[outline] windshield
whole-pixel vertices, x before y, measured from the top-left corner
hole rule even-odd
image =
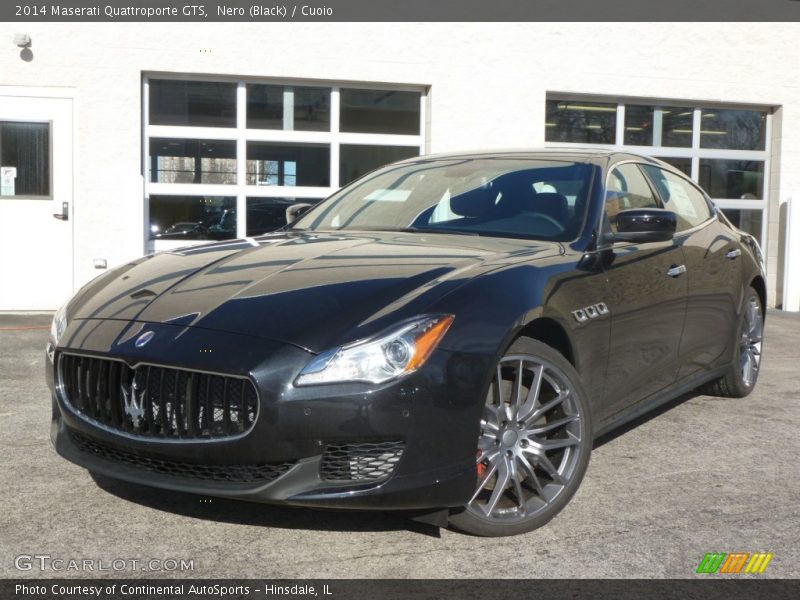
[[[564,161],[518,158],[483,158],[424,159],[411,164],[392,165],[368,175],[341,190],[300,218],[291,229],[318,231],[347,230],[424,231],[567,241],[575,239],[581,230],[594,169],[591,165]]]

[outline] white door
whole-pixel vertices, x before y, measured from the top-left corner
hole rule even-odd
[[[73,293],[72,127],[72,100],[63,98],[25,97],[0,95],[0,310],[55,310]]]

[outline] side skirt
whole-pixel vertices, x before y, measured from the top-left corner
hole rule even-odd
[[[685,381],[658,393],[604,420],[594,432],[594,438],[596,439],[621,426],[684,394],[693,390],[704,384],[724,375],[730,367],[727,365],[693,376]]]

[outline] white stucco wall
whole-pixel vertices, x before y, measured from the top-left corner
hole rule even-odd
[[[97,274],[91,258],[106,257],[110,266],[141,254],[144,249],[141,162],[141,73],[153,71],[431,85],[429,147],[432,152],[458,149],[539,146],[544,144],[545,92],[552,91],[757,104],[781,107],[780,128],[774,133],[780,160],[770,186],[768,263],[770,296],[774,304],[779,250],[784,242],[778,239],[778,203],[792,196],[800,199],[800,59],[796,47],[800,24],[752,23],[609,24],[603,23],[547,24],[391,24],[49,24],[0,24],[0,86],[68,87],[75,97],[75,269],[77,286]],[[11,40],[15,32],[31,34],[33,61],[23,61]],[[792,256],[787,264],[794,264],[800,278],[800,256]]]

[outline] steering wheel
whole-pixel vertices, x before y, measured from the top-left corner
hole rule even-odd
[[[546,214],[540,213],[529,213],[531,217],[546,221],[552,225],[557,229],[557,233],[563,233],[566,229],[564,226],[552,217]]]

